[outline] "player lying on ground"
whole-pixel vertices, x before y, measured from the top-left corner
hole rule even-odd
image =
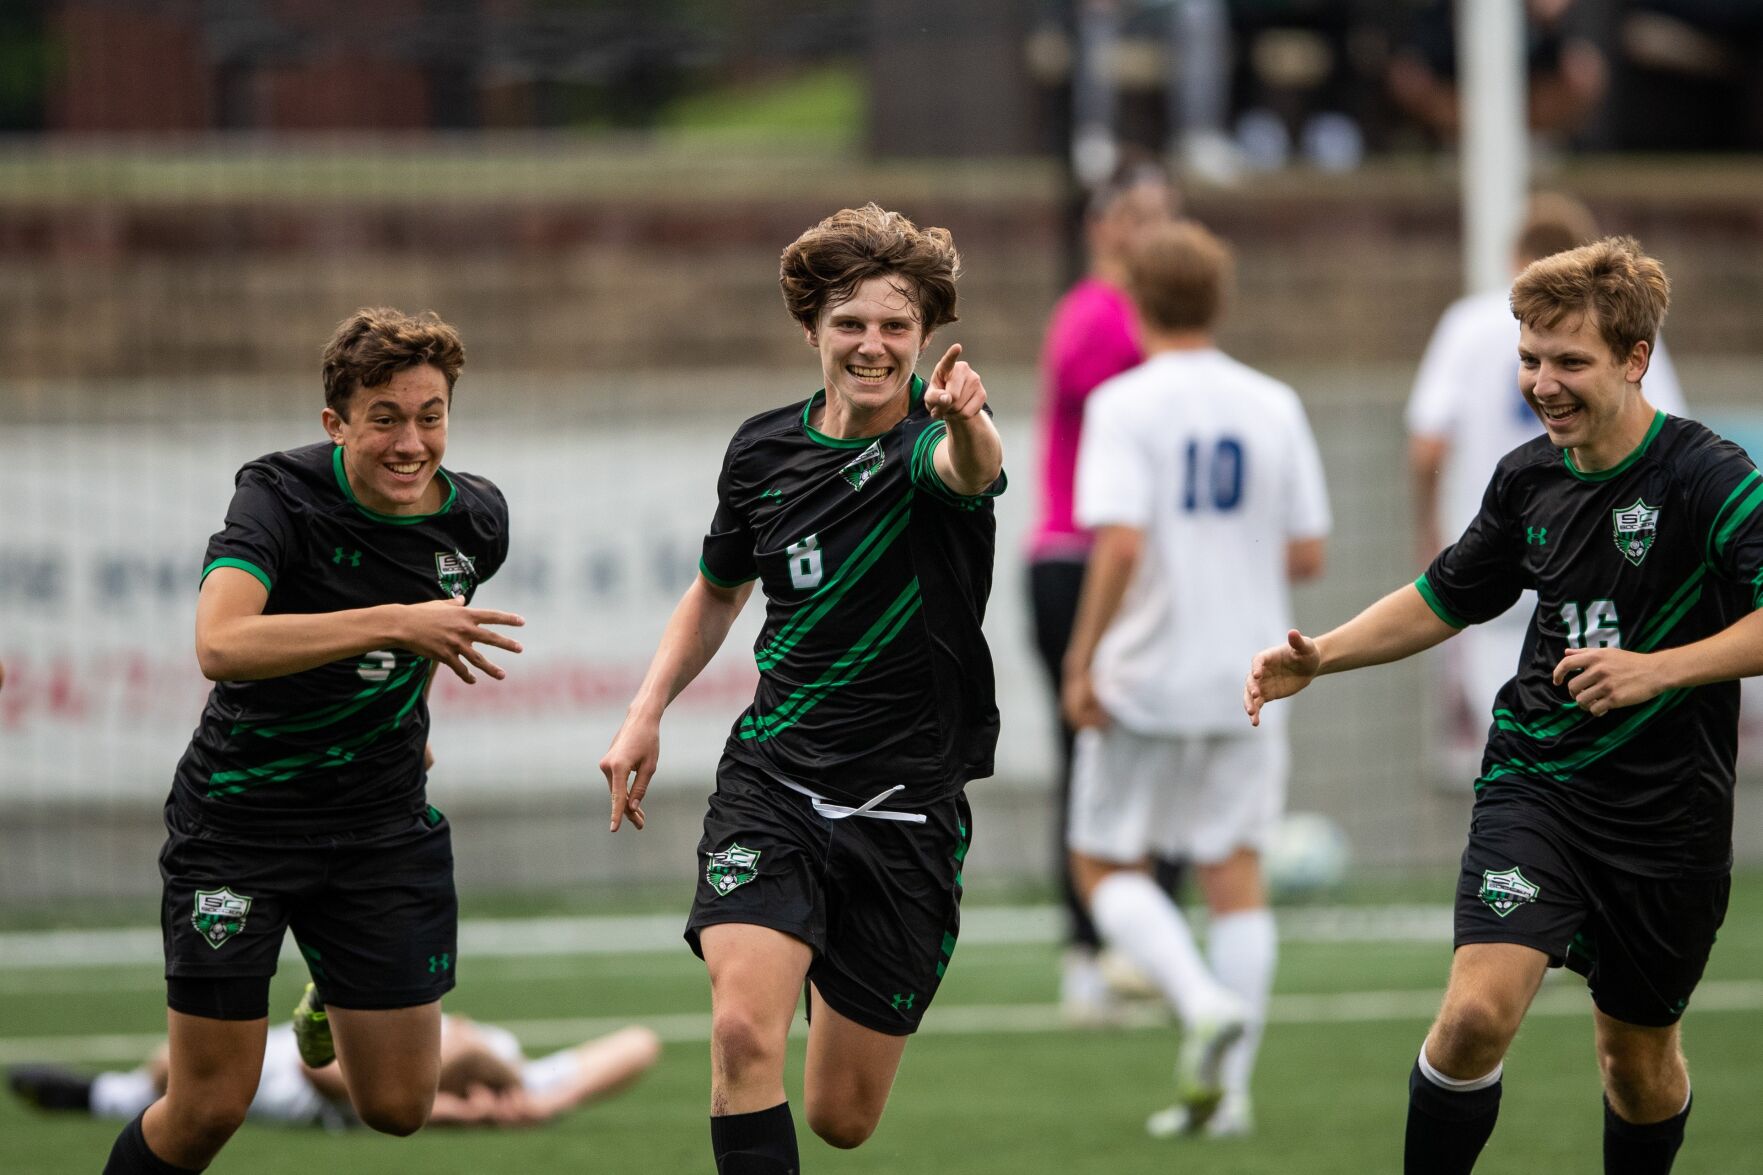
[[[1611,238],[1531,263],[1512,286],[1511,307],[1520,324],[1520,387],[1547,432],[1500,459],[1474,522],[1420,577],[1314,641],[1298,632],[1255,657],[1244,690],[1245,711],[1257,722],[1266,703],[1301,691],[1317,676],[1401,659],[1504,612],[1526,587],[1538,593],[1517,673],[1498,693],[1457,888],[1454,956],[1443,1005],[1411,1073],[1405,1160],[1409,1175],[1468,1173],[1495,1126],[1506,1053],[1548,967],[1565,964],[1587,977],[1594,1005],[1597,1062],[1604,1086],[1604,1171],[1645,1175],[1668,1171],[1681,1142],[1692,1099],[1677,1026],[1704,969],[1729,896],[1739,679],[1763,672],[1763,479],[1743,450],[1695,423],[1654,410],[1641,389],[1670,294],[1665,271],[1630,238]]]
[[[440,664],[468,682],[504,674],[474,646],[480,643],[519,653],[519,644],[485,625],[520,625],[519,616],[469,606],[478,586],[500,567],[507,553],[507,507],[499,490],[484,478],[442,470],[453,387],[465,357],[457,334],[438,317],[363,310],[340,324],[323,355],[325,442],[263,456],[240,469],[225,526],[209,542],[196,609],[196,653],[203,674],[216,683],[188,749],[176,769],[166,812],[168,838],[161,855],[169,1037],[168,1092],[122,1130],[105,1170],[115,1175],[203,1170],[244,1119],[257,1083],[268,1025],[268,991],[285,930],[291,928],[321,994],[332,1002],[329,1018],[357,1117],[375,1130],[409,1135],[427,1120],[439,1078],[440,997],[453,986],[458,922],[449,824],[426,800],[427,684]]]
[[[660,1039],[649,1029],[634,1025],[532,1061],[525,1058],[515,1037],[506,1029],[451,1015],[442,1017],[439,1085],[428,1124],[517,1126],[543,1122],[578,1107],[589,1105],[627,1089],[660,1058]],[[359,1125],[348,1093],[346,1072],[337,1064],[315,1070],[300,1060],[291,1022],[269,1029],[260,1078],[246,1116],[253,1122],[338,1128]],[[131,1119],[166,1092],[170,1047],[162,1044],[141,1068],[84,1075],[51,1066],[19,1066],[9,1071],[9,1085],[17,1096],[45,1111],[84,1111],[95,1117]]]
[[[713,1007],[711,1139],[721,1175],[785,1175],[799,1166],[792,1117],[782,1086],[788,1030],[806,979],[811,1007],[804,1089],[809,1126],[834,1146],[857,1147],[876,1129],[905,1047],[937,990],[957,940],[962,863],[972,832],[964,784],[990,774],[998,729],[990,657],[980,628],[991,579],[995,531],[990,498],[1003,491],[1002,448],[979,377],[951,346],[926,382],[914,370],[935,329],[954,320],[957,255],[949,236],[872,205],[830,216],[784,251],[780,275],[787,306],[817,354],[824,387],[805,400],[752,418],[736,431],[718,481],[718,502],[696,579],[671,618],[646,677],[601,765],[611,791],[611,826],[644,824],[642,800],[657,765],[661,711],[708,663],[759,580],[768,606],[755,652],[761,674],[754,701],[729,734],[699,846],[705,860],[685,937],[708,967]]]

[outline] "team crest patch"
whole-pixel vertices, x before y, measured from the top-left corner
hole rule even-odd
[[[247,915],[253,902],[252,898],[236,894],[228,886],[213,890],[202,890],[195,893],[192,925],[212,948],[218,949],[244,929]]]
[[[1536,901],[1540,893],[1540,887],[1526,879],[1518,867],[1502,871],[1484,871],[1482,887],[1479,896],[1502,919],[1522,905]]]
[[[450,596],[467,594],[475,580],[475,562],[472,558],[454,550],[453,552],[437,552],[435,556],[437,577],[440,586]]]
[[[865,485],[885,464],[885,453],[878,440],[840,468],[840,475],[848,481],[854,490],[861,490]]]
[[[757,875],[756,865],[761,853],[734,843],[727,850],[707,854],[706,880],[718,896],[724,896],[740,886],[752,881]]]
[[[1618,549],[1631,564],[1639,566],[1653,544],[1656,535],[1659,508],[1648,505],[1638,498],[1635,503],[1627,507],[1612,511],[1614,540]]]

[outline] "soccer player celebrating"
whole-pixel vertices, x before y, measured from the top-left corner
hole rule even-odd
[[[1063,677],[1067,720],[1077,729],[1068,832],[1072,876],[1105,941],[1150,975],[1184,1026],[1176,1106],[1149,1122],[1153,1134],[1241,1135],[1250,1131],[1249,1085],[1278,951],[1274,920],[1267,906],[1259,856],[1282,811],[1289,756],[1283,733],[1245,731],[1234,711],[1234,684],[1244,656],[1286,631],[1292,620],[1288,581],[1320,575],[1330,518],[1321,462],[1301,404],[1293,390],[1217,351],[1213,337],[1234,269],[1228,247],[1195,222],[1171,222],[1148,230],[1126,261],[1127,282],[1151,357],[1141,366],[1104,382],[1087,402],[1076,479],[1078,520],[1095,534]],[[1180,909],[1146,872],[1152,855],[1192,860],[1209,910],[1208,959],[1201,957]]]
[[[266,1038],[269,985],[285,929],[290,927],[323,996],[356,1115],[375,1130],[406,1135],[423,1126],[435,1097],[440,1059],[440,997],[453,986],[457,918],[449,824],[425,799],[428,683],[440,664],[467,681],[505,675],[475,645],[520,652],[519,643],[484,626],[523,624],[514,614],[469,607],[475,588],[499,569],[507,550],[507,507],[499,490],[484,479],[442,469],[452,391],[465,357],[457,333],[437,318],[373,308],[341,322],[323,355],[325,442],[264,456],[241,468],[225,526],[209,542],[197,607],[196,648],[202,670],[215,684],[165,805],[168,838],[161,855],[170,1052],[167,1094],[127,1124],[105,1169],[115,1175],[203,1170],[243,1120],[258,1086]]]
[[[1526,587],[1538,593],[1517,674],[1498,693],[1458,884],[1452,969],[1442,1007],[1411,1073],[1405,1171],[1438,1175],[1469,1172],[1496,1123],[1504,1056],[1547,968],[1564,963],[1589,979],[1605,1098],[1604,1171],[1638,1175],[1670,1170],[1692,1102],[1677,1025],[1702,974],[1729,895],[1739,678],[1762,673],[1763,479],[1741,449],[1697,424],[1654,410],[1641,390],[1670,294],[1665,271],[1630,238],[1610,238],[1531,263],[1513,283],[1510,306],[1519,322],[1520,387],[1546,432],[1500,459],[1475,520],[1419,577],[1315,640],[1296,632],[1253,658],[1243,698],[1252,722],[1267,702],[1296,693],[1318,675],[1405,658],[1504,611]]]
[[[980,627],[991,579],[995,530],[990,498],[1003,491],[1002,448],[979,377],[950,346],[926,382],[913,372],[935,329],[955,319],[957,253],[946,229],[924,229],[873,204],[826,218],[784,250],[779,273],[786,305],[819,355],[824,387],[805,400],[749,419],[734,434],[718,482],[718,502],[696,579],[674,612],[649,670],[600,766],[611,790],[611,827],[644,826],[643,798],[657,765],[661,713],[716,652],[758,579],[768,605],[755,652],[761,674],[754,701],[731,730],[699,842],[705,862],[685,936],[707,965],[713,1000],[711,1138],[720,1175],[781,1175],[798,1170],[794,1125],[783,1087],[787,1031],[806,979],[810,1026],[804,1085],[809,1126],[835,1147],[857,1147],[876,1129],[906,1043],[934,997],[956,941],[962,865],[972,830],[963,784],[990,774],[998,729],[990,658]]]

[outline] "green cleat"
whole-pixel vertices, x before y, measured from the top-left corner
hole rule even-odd
[[[322,1068],[335,1060],[335,1050],[327,1013],[313,983],[309,982],[293,1011],[293,1027],[297,1048],[302,1061],[311,1068]]]

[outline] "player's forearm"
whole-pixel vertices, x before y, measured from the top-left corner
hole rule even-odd
[[[630,713],[658,720],[664,710],[701,672],[718,651],[751,592],[751,582],[732,589],[716,588],[700,575],[687,590],[669,620],[644,679],[629,707]]]
[[[1659,651],[1651,656],[1661,670],[1660,693],[1666,689],[1701,685],[1763,675],[1763,611],[1754,611],[1718,633],[1692,644]]]
[[[1459,631],[1438,618],[1414,585],[1408,584],[1383,597],[1346,623],[1315,639],[1322,659],[1318,674],[1334,673],[1401,660],[1440,643]]]
[[[946,432],[947,468],[939,470],[950,490],[963,495],[977,495],[992,485],[1002,471],[1003,449],[1001,438],[989,414],[977,411],[972,417],[948,419]]]
[[[202,620],[198,625],[196,647],[199,664],[205,677],[214,681],[260,680],[298,673],[343,658],[401,645],[403,605],[383,605],[329,613],[254,615]]]
[[[1142,552],[1143,533],[1135,528],[1120,526],[1104,526],[1097,529],[1086,569],[1071,638],[1064,657],[1064,666],[1067,674],[1089,670],[1097,645],[1117,614]]]

